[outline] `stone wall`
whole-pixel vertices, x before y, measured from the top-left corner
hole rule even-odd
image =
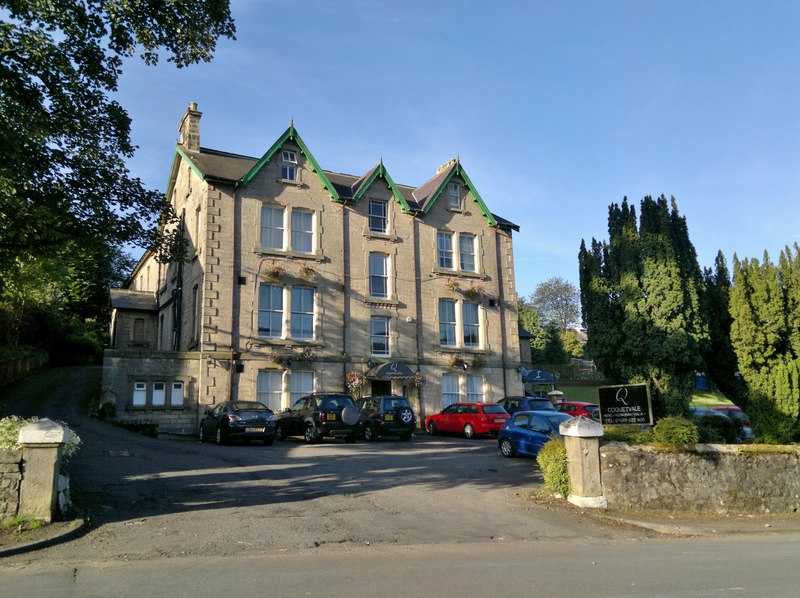
[[[35,355],[0,361],[0,387],[20,379],[32,372],[42,368],[48,363],[49,359],[48,354],[43,352]]]
[[[21,471],[22,451],[11,451],[13,452],[0,451],[0,519],[12,517],[16,515],[18,511],[20,486],[22,477]]]
[[[695,450],[666,451],[647,446],[629,446],[623,443],[613,442],[600,447],[600,471],[603,493],[610,509],[646,511],[650,510],[713,513],[787,513],[800,511],[800,447],[786,446],[696,445]]]

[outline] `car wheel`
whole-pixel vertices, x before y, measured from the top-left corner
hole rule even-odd
[[[464,428],[464,435],[467,439],[471,439],[475,437],[475,431],[474,427],[470,424],[466,424]]]
[[[375,430],[373,424],[367,424],[364,430],[364,437],[366,441],[371,442],[378,440],[378,435]]]
[[[437,434],[438,431],[437,426],[435,422],[432,421],[428,423],[428,425],[427,430],[429,434],[433,436]]]
[[[277,424],[275,432],[275,439],[279,441],[284,441],[286,438],[283,428],[281,424]]]
[[[513,457],[515,453],[511,441],[507,439],[503,439],[500,443],[500,451],[503,456],[509,458]]]
[[[398,415],[399,419],[403,424],[408,425],[413,421],[413,412],[409,407],[405,407],[400,409]]]
[[[412,433],[410,432],[405,432],[400,435],[401,440],[406,441],[407,441],[411,440],[412,436]]]
[[[310,424],[306,426],[304,433],[304,441],[308,444],[313,444],[319,441],[319,437],[313,425]]]
[[[275,436],[271,436],[267,437],[264,437],[263,442],[266,446],[271,446],[274,444],[275,440]]]
[[[219,426],[216,431],[215,440],[216,444],[218,445],[222,445],[225,443],[225,439],[221,428]]]

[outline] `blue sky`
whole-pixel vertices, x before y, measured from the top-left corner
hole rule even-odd
[[[178,70],[164,60],[156,69],[130,59],[125,67],[117,97],[132,117],[132,139],[140,148],[128,167],[153,188],[165,189],[180,118],[191,100],[199,103],[202,146],[260,157],[292,120],[323,169],[361,175],[382,159],[395,182],[417,186],[432,176],[439,165],[457,156],[491,210],[521,226],[514,238],[517,291],[527,297],[539,283],[557,275],[578,284],[577,254],[582,239],[607,239],[607,207],[627,196],[636,206],[644,195],[675,197],[703,266],[711,266],[719,249],[732,265],[732,256],[761,258],[766,249],[775,262],[782,248],[800,241],[800,1],[620,1],[419,1],[349,0],[336,1],[232,0],[238,40],[220,42],[213,62]]]

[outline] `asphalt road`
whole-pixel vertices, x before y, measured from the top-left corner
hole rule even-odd
[[[533,460],[501,458],[494,440],[419,436],[409,442],[347,443],[330,440],[309,447],[299,439],[266,447],[261,444],[222,446],[144,437],[86,417],[84,396],[99,370],[90,368],[64,368],[33,377],[5,391],[0,403],[8,411],[66,420],[84,441],[69,467],[76,507],[92,519],[87,533],[70,542],[0,560],[0,596],[131,596],[135,595],[214,596],[235,591],[238,595],[279,596],[479,596],[495,594],[512,596],[707,596],[730,593],[794,596],[800,579],[794,564],[800,549],[798,535],[746,538],[746,550],[740,538],[664,538],[639,528],[603,523],[576,510],[537,503],[530,498],[542,484]]]

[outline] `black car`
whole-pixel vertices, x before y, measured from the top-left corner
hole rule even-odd
[[[310,444],[319,442],[325,437],[344,438],[346,442],[355,442],[359,418],[359,409],[351,395],[344,393],[320,393],[304,397],[295,402],[291,409],[286,410],[278,415],[275,434],[278,440],[284,440],[290,436],[303,436],[305,442]]]
[[[370,396],[362,398],[358,401],[360,412],[359,430],[367,441],[377,441],[381,436],[390,435],[398,436],[405,441],[410,440],[416,427],[416,418],[408,399],[402,396],[385,395],[387,396]]]
[[[505,397],[497,402],[510,414],[520,411],[542,410],[553,411],[557,411],[550,399],[544,397],[522,396]]]
[[[217,444],[223,444],[230,440],[243,440],[260,439],[267,445],[272,445],[275,439],[276,425],[276,419],[274,413],[264,404],[253,401],[227,401],[205,411],[205,415],[201,421],[199,429],[199,436],[201,442],[212,438]]]

